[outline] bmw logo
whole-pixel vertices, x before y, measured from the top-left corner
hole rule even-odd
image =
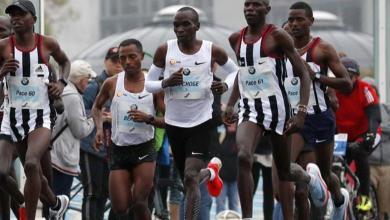
[[[130,106],[130,110],[137,110],[138,108],[139,107],[135,104],[133,104]]]
[[[191,72],[189,68],[185,68],[183,71],[183,75],[184,75],[188,76],[190,73]]]
[[[29,83],[29,79],[28,78],[24,78],[21,80],[21,84],[24,85],[28,85]]]
[[[291,80],[291,84],[293,85],[297,85],[298,83],[298,79],[295,77],[294,76]]]
[[[256,73],[256,69],[255,68],[251,66],[251,68],[250,66],[248,70],[249,74],[253,74],[252,75]]]

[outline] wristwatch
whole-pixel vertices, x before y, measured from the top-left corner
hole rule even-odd
[[[148,121],[146,121],[146,124],[150,124],[154,122],[155,118],[153,115],[148,115]]]
[[[317,72],[316,74],[315,72],[315,79],[319,80],[321,76],[321,74]]]
[[[60,82],[65,86],[63,87],[67,86],[68,83],[67,83],[65,79],[62,78],[58,80]]]

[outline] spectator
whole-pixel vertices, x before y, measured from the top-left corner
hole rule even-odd
[[[370,155],[369,160],[371,176],[371,183],[376,189],[379,206],[379,210],[380,214],[379,219],[381,220],[390,219],[390,191],[387,189],[390,184],[390,103],[381,103],[380,106],[382,122],[381,125],[382,132],[381,141],[377,149]],[[375,80],[369,77],[365,77],[361,79],[368,83],[376,90],[376,85]]]
[[[224,186],[220,195],[216,198],[217,210],[217,214],[225,210],[226,210],[226,203],[228,200],[228,209],[234,211],[239,212],[238,194],[237,181],[237,155],[236,134],[237,124],[231,124],[225,125],[225,136],[218,151],[218,156],[221,160],[223,165],[220,172],[220,176],[224,182]]]
[[[88,84],[90,77],[95,74],[92,69],[89,63],[81,60],[77,60],[72,63],[69,78],[68,77],[69,82],[61,96],[65,105],[65,111],[60,115],[58,115],[53,133],[54,137],[56,138],[52,144],[53,148],[51,152],[53,172],[53,190],[56,195],[60,195],[63,194],[69,197],[74,175],[78,177],[78,167],[80,156],[80,139],[85,137],[91,133],[94,128],[94,124],[92,118],[87,118],[83,101],[82,94],[85,90]]]

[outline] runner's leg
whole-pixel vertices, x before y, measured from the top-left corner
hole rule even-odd
[[[262,133],[263,129],[256,124],[249,121],[247,121],[242,123],[238,126],[237,131],[236,138],[238,150],[238,187],[240,200],[241,204],[242,214],[242,218],[252,218],[253,212],[253,195],[254,183],[252,173],[253,156],[259,139]]]

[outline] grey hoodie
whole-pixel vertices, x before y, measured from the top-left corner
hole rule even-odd
[[[60,115],[58,115],[52,135],[53,138],[67,123],[68,127],[63,131],[53,144],[51,153],[52,161],[52,167],[66,174],[77,176],[78,174],[78,168],[80,152],[80,139],[85,137],[91,133],[95,126],[92,118],[87,118],[82,97],[73,83],[69,82],[65,88],[61,96],[66,110]]]

